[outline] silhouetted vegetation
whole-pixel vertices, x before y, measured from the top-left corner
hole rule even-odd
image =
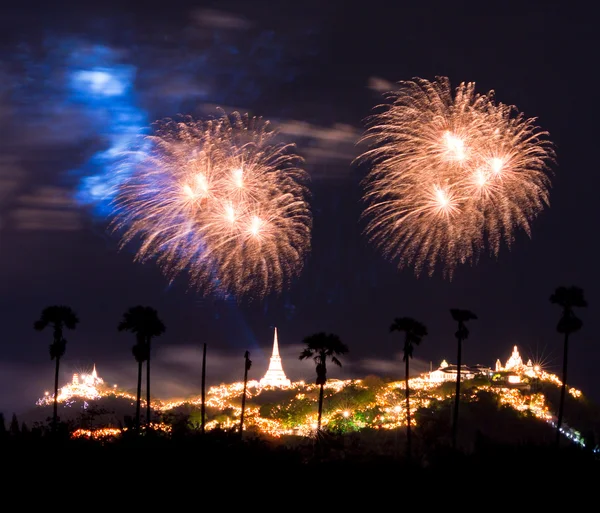
[[[244,385],[242,397],[241,413],[240,418],[240,436],[243,436],[244,417],[245,409],[247,388],[248,376],[248,372],[251,368],[252,362],[249,357],[250,354],[247,350],[244,355],[244,377],[243,381]]]
[[[506,494],[517,475],[520,483],[554,482],[561,467],[565,469],[570,480],[593,477],[600,469],[600,462],[594,454],[573,444],[556,451],[551,426],[501,405],[493,394],[480,392],[476,400],[462,403],[461,411],[460,451],[451,451],[448,421],[454,398],[432,403],[428,408],[417,410],[413,439],[412,465],[394,450],[399,440],[404,442],[405,429],[392,430],[369,429],[357,430],[337,430],[326,427],[321,430],[319,458],[315,458],[312,438],[296,436],[270,438],[249,430],[242,441],[236,427],[229,430],[210,429],[203,436],[198,422],[193,422],[188,413],[173,414],[162,419],[172,425],[171,433],[142,428],[141,436],[134,430],[124,431],[120,437],[102,439],[68,438],[69,426],[61,422],[58,428],[59,437],[44,436],[51,433],[51,425],[16,430],[0,436],[0,450],[5,468],[25,465],[24,453],[28,455],[28,479],[42,480],[48,474],[45,465],[30,463],[56,460],[56,471],[66,486],[88,483],[92,475],[94,486],[133,489],[138,477],[123,471],[133,461],[152,471],[144,473],[144,482],[161,490],[172,481],[187,494],[187,483],[202,482],[226,487],[231,485],[232,469],[244,467],[247,483],[268,486],[261,493],[266,494],[275,481],[287,479],[289,486],[302,476],[323,475],[353,488],[346,488],[343,497],[356,500],[362,496],[360,490],[372,490],[372,498],[379,504],[389,504],[391,497],[397,500],[396,488],[386,486],[401,478],[403,488],[398,493],[416,494],[417,487],[435,489],[436,495],[453,483],[471,487],[477,482],[475,493],[498,491],[499,483],[506,483]],[[538,501],[544,499],[545,488],[540,488]],[[578,490],[578,497],[586,490]]]
[[[554,293],[550,296],[550,303],[559,305],[562,309],[562,314],[557,325],[557,331],[564,335],[563,367],[562,372],[562,383],[559,409],[556,426],[556,444],[560,445],[561,431],[564,410],[565,396],[567,381],[568,343],[570,334],[580,330],[583,323],[575,314],[573,310],[575,308],[587,307],[587,302],[585,299],[583,290],[578,287],[573,286],[569,287],[558,287]]]
[[[315,362],[317,375],[316,384],[320,386],[320,390],[318,404],[318,411],[317,432],[321,429],[324,387],[327,381],[327,359],[341,368],[342,364],[336,356],[348,353],[348,347],[342,343],[337,335],[320,332],[307,337],[302,341],[306,346],[299,356],[300,360],[312,358]]]
[[[456,386],[454,406],[454,411],[452,419],[452,446],[455,451],[457,448],[457,440],[458,420],[460,397],[460,393],[462,358],[462,342],[468,338],[469,332],[466,326],[466,322],[477,319],[477,316],[469,310],[455,309],[451,309],[450,312],[452,317],[458,324],[458,328],[455,334],[457,341],[457,369]]]
[[[483,467],[487,476],[502,476],[523,464],[530,473],[558,469],[558,463],[586,472],[599,470],[600,409],[578,393],[566,394],[568,336],[581,328],[582,324],[572,309],[587,306],[582,289],[559,287],[549,300],[563,309],[557,330],[565,335],[562,383],[543,381],[529,375],[513,387],[530,392],[520,398],[532,405],[542,393],[550,411],[559,411],[557,431],[563,425],[563,411],[569,410],[568,422],[575,425],[584,438],[556,451],[553,427],[520,406],[509,406],[495,388],[507,389],[507,377],[501,373],[483,373],[465,381],[462,375],[462,342],[468,338],[467,322],[478,317],[468,310],[450,309],[452,317],[457,323],[457,377],[431,389],[413,387],[412,400],[419,397],[423,406],[411,415],[410,362],[415,348],[428,333],[425,325],[408,317],[394,319],[389,332],[404,332],[405,393],[376,375],[325,390],[328,361],[341,367],[338,357],[350,351],[337,335],[321,332],[306,337],[299,359],[313,359],[316,365],[316,386],[301,393],[294,389],[272,389],[246,399],[247,378],[251,363],[249,352],[245,353],[244,392],[223,408],[207,407],[203,392],[201,405],[185,403],[169,411],[150,410],[150,360],[151,340],[166,330],[155,309],[141,305],[126,310],[117,330],[134,333],[137,341],[131,350],[138,365],[137,393],[135,418],[130,417],[131,399],[104,397],[97,403],[87,402],[81,407],[65,408],[64,420],[58,416],[57,404],[59,363],[67,348],[62,329],[74,329],[80,320],[68,306],[47,307],[33,327],[39,331],[50,325],[55,329],[49,355],[56,363],[53,412],[43,423],[13,414],[9,426],[0,412],[0,451],[7,465],[25,451],[34,450],[41,456],[60,450],[60,462],[85,460],[113,467],[131,465],[133,450],[139,463],[157,469],[170,468],[176,475],[183,467],[172,467],[177,458],[197,458],[212,474],[225,476],[232,467],[272,466],[282,473],[320,471],[349,478],[360,473],[366,480],[391,468],[404,476],[404,484],[426,477],[439,478],[446,482]],[[143,362],[147,363],[147,410],[145,427],[140,424]],[[259,429],[260,422],[272,420],[284,427],[286,435],[271,436]],[[406,427],[388,423],[391,416],[399,414],[402,399],[406,409]],[[317,429],[308,437],[303,427],[313,420],[315,400],[318,404]],[[262,419],[253,418],[244,431],[244,413],[247,408]],[[459,403],[463,428],[458,431]],[[151,424],[152,414],[161,424]],[[398,447],[406,447],[404,458]],[[321,425],[324,411],[328,421]]]
[[[406,444],[407,458],[411,460],[411,422],[409,397],[410,393],[409,386],[409,361],[413,356],[414,346],[419,345],[423,337],[427,335],[427,328],[421,323],[411,318],[404,317],[402,318],[396,318],[390,327],[390,332],[398,331],[404,333],[403,361],[405,362],[405,393],[407,421],[406,434],[407,439]]]
[[[56,430],[58,419],[57,409],[58,407],[58,385],[60,360],[65,354],[67,341],[63,335],[64,328],[74,330],[79,322],[79,318],[69,306],[50,306],[45,308],[42,312],[40,318],[34,324],[34,329],[40,331],[44,330],[47,326],[52,326],[53,330],[53,340],[49,348],[51,359],[55,361],[54,403],[53,418],[53,429]]]
[[[141,384],[141,368],[144,360],[147,364],[146,368],[147,386],[146,391],[147,395],[146,404],[147,413],[145,418],[148,426],[151,422],[150,368],[151,352],[151,342],[153,338],[159,336],[164,333],[166,329],[162,321],[159,319],[157,311],[151,307],[138,305],[130,308],[124,313],[123,318],[118,326],[118,331],[128,331],[135,334],[137,342],[132,351],[135,358],[138,363],[138,375],[136,424],[139,432],[140,420]]]

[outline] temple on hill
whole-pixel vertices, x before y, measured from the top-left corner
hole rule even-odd
[[[524,363],[516,345],[515,345],[511,355],[503,367],[499,358],[496,362],[495,367],[495,373],[504,375],[507,382],[511,384],[519,384],[522,380],[522,376],[535,377],[540,371],[539,366],[534,366],[530,359]],[[457,373],[457,366],[449,364],[444,360],[438,369],[430,372],[426,375],[427,379],[432,382],[439,383],[447,381],[456,381]],[[461,379],[472,379],[477,375],[484,375],[491,377],[494,372],[488,367],[479,365],[469,366],[463,364],[461,367]]]
[[[82,385],[93,386],[100,385],[104,383],[103,379],[98,376],[96,368],[94,363],[93,369],[91,374],[82,374],[80,379],[80,375],[77,373],[73,374],[71,386],[76,387]]]
[[[277,328],[275,328],[274,335],[273,349],[272,354],[267,372],[260,381],[260,386],[287,387],[291,386],[291,381],[286,376],[283,370],[282,365],[281,358],[279,354]]]
[[[99,377],[94,363],[92,372],[90,374],[84,373],[74,373],[71,382],[65,385],[58,390],[58,401],[61,402],[67,401],[73,398],[81,398],[91,400],[101,398],[102,392],[106,387],[103,379]],[[35,404],[40,405],[49,404],[53,402],[53,395],[46,391],[44,397],[38,400]]]
[[[458,366],[448,364],[446,360],[443,360],[437,370],[431,371],[428,375],[428,380],[432,382],[439,383],[447,381],[456,381],[458,370]],[[474,375],[473,371],[468,366],[463,364],[461,367],[461,380],[468,379],[472,379]]]
[[[511,355],[503,367],[499,358],[496,362],[495,369],[497,372],[508,371],[520,372],[523,373],[530,374],[534,371],[534,367],[531,359],[527,360],[527,364],[524,364],[519,352],[516,344]]]
[[[535,377],[540,371],[539,366],[534,366],[530,358],[525,365],[519,353],[517,346],[515,345],[512,353],[504,366],[502,366],[501,361],[498,359],[495,366],[495,371],[506,375],[509,383],[514,384],[521,383],[523,375],[529,377]]]

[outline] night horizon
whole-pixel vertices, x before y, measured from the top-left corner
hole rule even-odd
[[[598,327],[594,322],[600,278],[588,226],[596,214],[592,124],[597,107],[587,99],[586,78],[597,40],[591,20],[583,12],[544,5],[489,7],[469,12],[437,6],[433,17],[427,8],[371,5],[352,11],[335,1],[328,5],[283,3],[275,12],[264,2],[232,2],[164,6],[155,12],[133,7],[40,8],[42,22],[24,26],[30,16],[25,9],[9,9],[3,19],[0,101],[0,276],[6,333],[0,365],[0,410],[6,418],[32,408],[39,397],[53,386],[54,366],[47,354],[52,330],[36,332],[32,325],[48,305],[68,305],[80,317],[76,330],[65,330],[66,352],[61,361],[59,387],[94,364],[105,380],[133,391],[138,367],[132,353],[134,335],[116,331],[125,310],[140,304],[155,308],[167,330],[152,342],[153,396],[163,399],[199,393],[202,346],[208,344],[207,385],[243,380],[245,350],[251,352],[251,379],[260,379],[267,368],[276,326],[284,368],[289,379],[315,382],[314,364],[298,361],[304,338],[316,332],[335,333],[349,350],[329,372],[330,379],[363,378],[369,374],[397,380],[404,378],[403,336],[389,331],[395,317],[412,317],[427,326],[428,333],[414,353],[410,375],[436,369],[442,360],[456,364],[456,323],[449,309],[469,309],[477,315],[462,346],[462,364],[494,366],[517,346],[524,360],[542,361],[550,373],[561,375],[564,336],[556,331],[562,309],[549,299],[558,287],[581,287],[590,306],[574,310],[584,325],[569,340],[569,385],[600,404],[600,382],[595,378],[600,349],[594,342]],[[381,231],[382,249],[367,237],[365,181],[375,164],[357,159],[369,146],[361,141],[378,104],[390,105],[383,93],[398,90],[402,81],[432,81],[446,76],[453,92],[462,84],[474,83],[476,94],[495,96],[468,119],[451,120],[479,150],[472,163],[449,166],[443,187],[433,184],[443,205],[404,232]],[[206,211],[206,198],[195,188],[187,199],[202,205],[204,214],[182,218],[179,210],[166,217],[176,229],[157,242],[147,263],[135,261],[142,237],[160,227],[165,218],[149,223],[143,201],[167,198],[165,212],[179,199],[172,184],[181,179],[176,158],[159,160],[171,171],[156,178],[155,168],[123,160],[162,119],[188,115],[201,122],[221,117],[220,110],[268,120],[275,131],[274,144],[292,145],[306,175],[306,201],[299,185],[281,178],[277,151],[270,158],[241,146],[216,131],[211,167],[237,168],[254,188],[237,211],[231,206],[231,222],[244,219],[243,242],[212,228],[223,204],[237,198],[223,176],[217,176],[219,207]],[[556,156],[543,165],[520,159],[514,169],[548,173],[548,206],[543,178],[515,180],[510,193],[498,200],[503,215],[478,210],[480,198],[465,200],[472,188],[455,169],[479,172],[487,161],[509,168],[517,149],[499,159],[489,148],[490,134],[507,129],[496,105],[514,106],[546,134]],[[414,260],[399,270],[397,259],[384,256],[390,237],[429,233],[431,218],[459,215],[456,233],[436,225],[436,248],[420,253],[425,271],[416,277]],[[401,161],[413,174],[403,187],[424,183],[431,168],[439,174],[445,164],[417,146],[411,148],[427,166]],[[130,243],[121,248],[121,233],[111,231],[116,205],[124,211],[124,225],[139,223]],[[545,161],[547,154],[510,133],[520,153]],[[155,257],[167,252],[183,270],[165,272]],[[421,197],[404,195],[397,209],[424,209]],[[443,259],[429,277],[426,260],[437,250]],[[194,221],[203,227],[202,235],[179,228]],[[248,249],[260,235],[264,255]],[[200,278],[199,291],[186,271],[192,267]],[[224,294],[211,290],[216,282],[233,288]],[[402,127],[425,127],[424,116]],[[452,280],[443,274],[444,263],[452,266]],[[462,147],[451,140],[454,160]],[[169,151],[178,156],[180,140]],[[283,205],[284,192],[295,201]],[[253,142],[263,151],[262,135]],[[502,240],[494,256],[494,240]]]

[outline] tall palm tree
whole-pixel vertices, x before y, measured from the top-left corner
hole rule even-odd
[[[142,372],[143,366],[143,362],[147,361],[148,357],[148,348],[145,342],[144,334],[136,333],[136,343],[132,348],[132,353],[138,365],[137,393],[136,406],[136,413],[135,422],[136,432],[139,433],[140,431],[141,399]]]
[[[202,374],[201,381],[201,432],[204,436],[205,433],[206,405],[205,406],[206,398],[206,357],[207,345],[205,342],[203,345]]]
[[[246,351],[244,357],[245,361],[244,382],[244,386],[243,390],[241,411],[240,422],[240,437],[243,437],[243,429],[245,408],[246,396],[248,376],[248,372],[251,368],[252,362],[249,357],[250,355],[249,351]]]
[[[34,322],[34,329],[40,331],[44,330],[47,326],[51,325],[53,329],[53,341],[49,346],[51,360],[55,360],[54,404],[53,409],[52,431],[56,433],[58,417],[57,404],[60,360],[64,355],[66,351],[66,340],[63,335],[64,328],[71,330],[75,329],[80,319],[70,307],[62,305],[56,305],[47,307],[43,310],[39,319]]]
[[[145,347],[145,354],[142,353],[135,357],[139,364],[138,356],[144,357],[147,364],[146,370],[147,384],[147,406],[146,420],[148,427],[150,426],[151,416],[150,387],[150,371],[151,349],[151,342],[153,337],[159,336],[165,332],[165,326],[158,316],[157,312],[153,307],[139,305],[130,308],[125,312],[121,321],[118,325],[118,331],[127,331],[135,333],[139,344],[142,340]]]
[[[577,308],[587,307],[587,302],[585,298],[583,289],[575,286],[565,287],[560,286],[556,290],[550,297],[550,303],[559,305],[562,309],[562,314],[557,325],[557,331],[564,334],[563,370],[562,371],[562,383],[556,434],[556,441],[557,447],[560,443],[560,431],[563,419],[564,406],[567,376],[568,347],[569,335],[580,330],[583,324],[581,320],[574,314],[573,308]]]
[[[468,310],[456,309],[451,309],[450,312],[452,317],[458,324],[458,329],[455,334],[458,343],[457,360],[457,372],[454,410],[452,426],[452,446],[455,450],[457,446],[458,413],[459,408],[461,373],[462,359],[462,342],[468,338],[469,332],[465,323],[471,320],[476,320],[477,316],[472,312]]]
[[[329,358],[331,362],[340,367],[343,366],[336,356],[346,354],[349,350],[347,346],[341,342],[340,338],[336,335],[319,332],[304,338],[303,342],[306,346],[299,356],[300,360],[312,358],[315,362],[317,375],[316,384],[320,385],[320,389],[318,407],[318,416],[317,431],[319,432],[321,428],[322,412],[324,392],[324,386],[327,380],[327,359]]]
[[[411,450],[411,426],[409,393],[409,361],[413,356],[414,346],[419,345],[422,340],[428,333],[425,325],[414,319],[406,317],[395,318],[390,328],[390,332],[404,332],[405,336],[404,338],[403,359],[405,363],[405,388],[406,406],[407,426],[406,430],[407,438],[407,443],[406,447],[407,455],[407,459],[411,460],[412,453]]]

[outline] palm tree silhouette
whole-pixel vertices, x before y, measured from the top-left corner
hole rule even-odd
[[[419,345],[423,337],[428,334],[426,326],[418,321],[408,317],[395,318],[390,328],[390,332],[404,332],[405,336],[404,340],[403,357],[403,361],[405,361],[405,376],[407,428],[406,430],[407,438],[406,451],[409,462],[412,456],[411,447],[411,427],[409,393],[409,361],[413,356],[414,346]]]
[[[39,319],[34,324],[34,329],[40,331],[44,330],[50,324],[53,328],[53,341],[49,346],[51,360],[55,360],[54,402],[53,409],[52,431],[56,432],[58,416],[57,407],[58,387],[60,360],[64,355],[66,351],[66,340],[63,336],[64,327],[71,330],[75,329],[80,319],[70,307],[62,305],[56,305],[47,307],[43,310]]]
[[[341,362],[337,359],[336,355],[346,354],[349,350],[347,346],[341,342],[340,338],[337,335],[320,332],[304,338],[303,342],[306,346],[299,356],[300,360],[312,358],[315,362],[317,375],[316,384],[320,385],[320,389],[318,407],[318,413],[317,432],[320,432],[321,427],[324,387],[327,381],[327,369],[326,365],[328,357],[335,365],[342,367]]]
[[[147,361],[148,357],[148,348],[145,342],[144,334],[136,333],[136,343],[132,348],[132,353],[138,365],[137,392],[135,425],[137,434],[140,432],[140,423],[141,401],[141,394],[142,374],[143,362]]]
[[[159,336],[165,332],[166,328],[162,321],[159,319],[157,311],[153,307],[139,305],[130,308],[124,313],[123,318],[118,325],[118,331],[128,331],[136,334],[137,343],[133,350],[136,359],[141,368],[141,362],[145,360],[147,364],[146,373],[147,381],[146,418],[147,426],[150,427],[151,417],[150,384],[151,341],[153,337]],[[141,396],[141,390],[140,371],[138,374],[138,392]]]
[[[469,332],[465,323],[471,320],[476,320],[477,316],[472,312],[468,310],[456,309],[451,309],[450,312],[452,317],[458,324],[458,329],[455,334],[458,343],[457,360],[457,372],[454,410],[452,426],[452,447],[455,451],[457,444],[458,414],[459,409],[460,387],[461,377],[462,355],[462,342],[468,338]]]
[[[560,432],[563,419],[565,395],[567,378],[568,347],[569,335],[581,329],[583,323],[574,313],[573,308],[577,308],[587,307],[583,289],[575,286],[567,287],[560,286],[556,290],[550,297],[550,303],[559,305],[562,309],[562,314],[557,325],[557,331],[564,334],[564,343],[562,381],[561,392],[556,430],[556,441],[557,447],[560,443]]]
[[[242,399],[242,403],[240,421],[240,437],[243,437],[243,429],[245,409],[246,396],[248,377],[248,372],[251,368],[252,362],[249,357],[250,355],[249,351],[246,351],[244,357],[245,361],[244,368],[245,366],[244,377],[244,385]]]

